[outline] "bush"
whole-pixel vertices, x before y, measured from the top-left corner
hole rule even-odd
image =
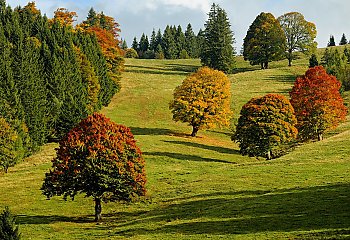
[[[130,48],[126,50],[125,55],[126,58],[138,58],[138,56],[137,51],[132,48]]]

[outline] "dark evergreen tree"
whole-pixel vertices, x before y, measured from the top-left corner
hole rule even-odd
[[[316,54],[313,53],[310,58],[309,61],[309,68],[311,68],[319,65],[319,64]]]
[[[328,43],[327,46],[328,47],[336,46],[334,37],[335,36],[331,35]]]
[[[181,55],[181,54],[185,48],[185,36],[180,25],[179,25],[176,30],[175,37],[176,46],[177,58],[184,58],[179,56]]]
[[[157,47],[157,43],[156,34],[155,30],[153,28],[150,40],[149,49],[153,51],[155,51]]]
[[[96,25],[100,23],[98,23],[99,21],[97,15],[97,14],[93,8],[91,8],[88,13],[87,19],[86,22],[88,24],[91,26],[95,26]]]
[[[348,44],[347,38],[346,37],[344,33],[343,32],[339,45],[344,45]]]
[[[185,46],[184,48],[187,52],[190,58],[195,58],[199,57],[197,47],[196,35],[195,34],[193,31],[191,24],[189,23],[187,26],[185,33]]]
[[[147,36],[143,33],[140,39],[139,46],[139,50],[138,55],[142,58],[144,58],[144,54],[148,51],[149,47],[149,45],[148,36]]]
[[[168,26],[166,26],[166,28],[164,31],[164,32],[162,40],[162,48],[164,52],[164,55],[166,59],[174,59],[176,58],[177,48],[173,32],[174,32],[172,27]]]
[[[121,42],[121,44],[120,48],[124,50],[128,49],[128,47],[127,43],[125,39],[124,38]]]
[[[203,46],[204,50],[201,56],[201,61],[203,65],[208,66],[212,68],[226,72],[230,72],[235,66],[235,51],[233,47],[234,39],[232,30],[230,29],[230,25],[229,20],[226,13],[222,8],[215,4],[213,4],[209,13],[209,17],[205,25],[205,41]]]
[[[155,42],[156,49],[154,50],[156,51],[158,47],[158,45],[162,45],[162,34],[160,29],[158,29]]]
[[[196,40],[198,48],[196,49],[196,53],[195,53],[197,57],[203,56],[202,55],[204,51],[203,52],[203,47],[205,43],[205,34],[204,30],[200,29],[197,35]]]
[[[138,52],[139,50],[139,46],[138,48],[139,45],[136,37],[134,37],[132,44],[132,48],[136,51]]]

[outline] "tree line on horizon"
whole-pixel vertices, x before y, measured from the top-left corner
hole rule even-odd
[[[181,26],[173,26],[167,25],[163,32],[159,28],[157,32],[153,29],[151,36],[149,38],[144,32],[139,41],[134,37],[131,48],[133,50],[128,50],[125,42],[122,43],[121,48],[127,51],[125,56],[129,57],[149,59],[181,59],[196,58],[200,57],[201,50],[200,46],[202,45],[204,36],[202,35],[204,34],[202,29],[200,29],[197,35],[194,32],[190,23],[189,22],[184,33]]]

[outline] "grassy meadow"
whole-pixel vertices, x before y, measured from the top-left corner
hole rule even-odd
[[[17,217],[23,239],[179,239],[346,239],[350,237],[350,119],[335,130],[327,134],[323,142],[312,142],[299,146],[292,152],[280,158],[269,161],[241,156],[237,145],[230,140],[231,129],[216,129],[199,132],[196,138],[189,137],[192,128],[185,124],[173,122],[168,106],[174,89],[190,73],[196,70],[200,65],[199,60],[149,60],[127,59],[122,81],[122,90],[102,112],[116,122],[131,127],[146,160],[147,184],[148,194],[141,202],[128,204],[122,203],[113,203],[103,204],[103,222],[99,224],[94,223],[94,204],[92,199],[79,196],[73,201],[65,201],[58,196],[48,200],[41,194],[40,189],[45,173],[50,168],[56,144],[47,144],[37,153],[9,170],[8,174],[0,173],[0,209],[7,205]],[[287,67],[287,61],[271,63],[271,69],[261,70],[257,67],[252,67],[239,57],[237,71],[229,76],[232,83],[232,108],[234,112],[233,123],[238,119],[241,106],[253,97],[271,93],[281,93],[287,96],[296,77],[306,71],[308,62],[306,58],[295,60],[292,67]]]

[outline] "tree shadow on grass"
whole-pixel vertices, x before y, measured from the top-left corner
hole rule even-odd
[[[143,66],[139,66],[127,65],[126,68],[125,72],[136,73],[149,74],[168,75],[188,75],[188,73],[180,70],[182,69],[177,69],[172,67],[168,68],[156,67]]]
[[[32,215],[34,216],[26,215],[17,215],[16,218],[16,223],[21,224],[49,224],[57,222],[63,222],[84,223],[90,223],[94,221],[94,216],[90,216],[72,217],[53,215]]]
[[[183,137],[187,138],[191,138],[191,135],[189,134],[174,131],[170,129],[160,128],[148,128],[134,127],[130,127],[131,131],[133,134],[134,135],[141,135],[158,136],[165,135],[172,136]]]
[[[291,86],[295,82],[297,77],[294,75],[273,75],[275,76],[270,76],[264,79],[268,80],[277,81],[279,82],[291,84]]]
[[[205,158],[198,156],[194,155],[190,155],[178,153],[162,152],[144,152],[143,155],[150,156],[156,156],[172,158],[178,160],[192,161],[201,162],[214,162],[221,163],[238,164],[235,162],[225,160],[210,158]]]
[[[170,64],[166,64],[167,67],[173,71],[189,73],[192,73],[196,71],[200,66],[194,65],[179,64],[171,63],[172,64],[168,63]]]
[[[238,154],[240,155],[239,151],[234,149],[222,147],[209,145],[201,144],[192,142],[180,141],[169,141],[168,140],[164,141],[164,142],[172,144],[188,146],[188,147],[192,147],[204,149],[213,151],[224,154]]]
[[[185,200],[154,209],[134,219],[128,219],[121,225],[114,225],[109,229],[114,229],[116,235],[121,235],[129,237],[150,234],[181,234],[185,235],[204,234],[218,235],[231,234],[250,234],[268,232],[323,231],[327,236],[350,235],[350,184],[340,184],[338,185],[322,186],[300,189],[287,189],[263,193],[246,192],[224,194],[218,193],[210,198]],[[311,234],[302,232],[301,236],[303,240],[303,234]],[[154,228],[155,223],[159,228]],[[153,227],[148,228],[149,224]]]

